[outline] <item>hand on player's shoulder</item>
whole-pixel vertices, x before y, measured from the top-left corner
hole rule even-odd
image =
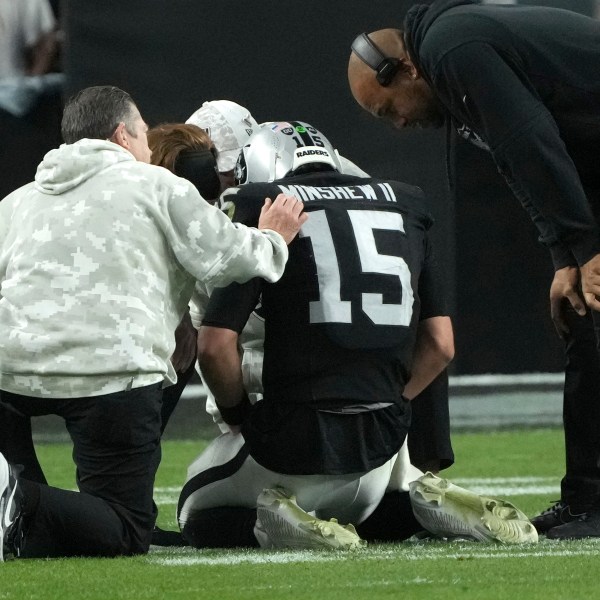
[[[258,226],[259,229],[270,229],[280,233],[288,244],[293,240],[298,233],[303,223],[307,220],[308,216],[304,211],[304,203],[294,196],[281,193],[276,197],[274,201],[269,198],[265,198],[265,203],[261,211]]]

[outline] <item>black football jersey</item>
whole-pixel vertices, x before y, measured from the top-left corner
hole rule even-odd
[[[266,197],[274,198],[281,192],[292,194],[303,200],[309,216],[298,237],[289,247],[290,255],[283,277],[275,285],[259,280],[217,291],[203,322],[240,331],[256,303],[257,293],[262,293],[262,308],[265,319],[265,360],[263,374],[265,397],[274,396],[293,402],[345,399],[363,402],[386,402],[398,398],[408,377],[417,324],[421,314],[420,279],[427,283],[426,315],[443,314],[445,309],[436,310],[435,303],[439,296],[434,279],[426,273],[431,257],[427,234],[432,219],[419,209],[421,194],[419,189],[399,183],[354,177],[329,172],[301,175],[270,184],[248,184],[223,197],[222,204],[233,220],[255,227]]]
[[[323,414],[362,414],[357,432],[374,428],[367,413],[391,405],[394,416],[386,415],[392,438],[366,460],[335,459],[336,465],[317,465],[319,452],[309,452],[298,471],[253,454],[264,465],[285,472],[353,472],[382,463],[398,449],[405,435],[400,420],[408,427],[409,408],[400,396],[408,378],[419,319],[446,314],[427,234],[432,221],[420,207],[423,193],[417,188],[396,182],[350,176],[332,172],[299,175],[267,184],[246,184],[224,195],[220,204],[233,220],[255,227],[266,197],[273,199],[280,193],[292,194],[302,200],[309,217],[297,237],[289,246],[289,259],[282,279],[272,285],[260,279],[215,290],[202,323],[241,331],[259,299],[265,319],[265,340],[263,372],[264,399],[259,412],[276,403],[278,408],[254,417],[270,430],[279,410],[280,421],[289,420],[292,406],[304,405],[319,412],[308,417],[308,430],[322,429]],[[339,455],[351,456],[349,449],[339,448]],[[304,417],[294,414],[297,424]]]

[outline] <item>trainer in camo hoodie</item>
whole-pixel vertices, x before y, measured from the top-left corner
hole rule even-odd
[[[192,184],[161,168],[137,161],[131,153],[111,141],[84,139],[48,152],[38,169],[34,182],[18,189],[0,203],[0,390],[29,396],[63,398],[101,395],[176,379],[169,359],[175,346],[173,333],[189,301],[196,278],[208,286],[243,282],[257,275],[273,282],[282,275],[288,253],[285,241],[278,233],[240,227],[202,199]]]

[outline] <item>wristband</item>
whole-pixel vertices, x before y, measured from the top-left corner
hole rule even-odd
[[[221,405],[216,400],[216,405],[225,423],[229,425],[241,425],[248,415],[251,407],[252,406],[246,393],[244,393],[244,396],[240,403],[232,407],[225,407]]]

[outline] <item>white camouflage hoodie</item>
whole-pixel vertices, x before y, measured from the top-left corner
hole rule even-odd
[[[283,273],[288,253],[284,239],[276,232],[251,229],[232,223],[223,213],[203,200],[193,185],[162,168],[139,162],[127,151],[109,141],[85,139],[49,152],[38,168],[35,181],[19,189],[0,202],[0,389],[27,396],[63,398],[99,395],[176,379],[169,359],[174,349],[174,331],[188,304],[196,278],[210,288],[259,276],[275,282]]]

